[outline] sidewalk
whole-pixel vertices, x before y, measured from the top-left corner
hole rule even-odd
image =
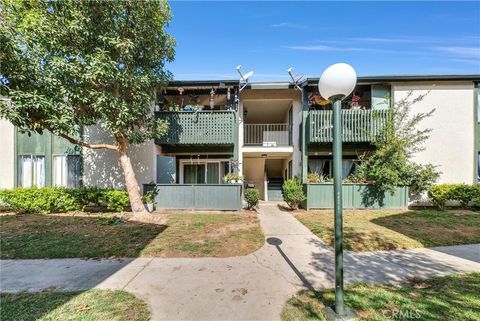
[[[47,260],[4,260],[0,263],[1,291],[9,292],[24,291],[38,291],[46,288],[62,290],[81,290],[91,288],[125,289],[137,295],[149,304],[152,314],[152,320],[279,320],[283,305],[287,299],[300,289],[309,288],[328,288],[333,286],[333,251],[321,241],[291,215],[270,204],[265,204],[260,211],[259,216],[267,241],[261,249],[247,256],[228,258],[148,258],[126,259],[122,261],[110,260],[53,259]],[[362,281],[374,283],[389,283],[404,282],[410,277],[427,277],[457,273],[480,271],[480,244],[424,249],[359,253],[345,252],[345,279],[347,283]]]

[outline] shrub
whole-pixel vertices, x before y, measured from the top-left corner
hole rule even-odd
[[[451,195],[452,185],[450,184],[441,184],[439,185],[433,185],[429,188],[428,193],[428,195],[433,204],[440,210],[444,210],[446,202],[450,199],[451,199]]]
[[[45,214],[55,212],[63,212],[77,210],[81,210],[82,208],[81,204],[77,201],[76,197],[65,188],[56,188],[50,187],[38,188],[35,187],[31,188],[20,188],[12,190],[0,190],[0,200],[7,206],[14,210],[26,213],[38,213]]]
[[[452,185],[451,195],[451,199],[454,200],[459,201],[460,205],[465,208],[469,207],[469,205],[476,197],[477,192],[478,194],[478,188],[475,186],[464,184],[454,184],[456,185]]]
[[[283,197],[285,201],[293,211],[294,210],[298,209],[300,205],[306,198],[306,197],[303,191],[303,186],[298,178],[291,178],[293,179],[286,180],[283,185]]]
[[[428,192],[428,195],[434,205],[439,209],[444,209],[447,201],[458,201],[462,207],[468,208],[469,206],[476,207],[480,206],[480,185],[456,184],[441,184],[431,186]]]
[[[106,206],[108,210],[115,211],[125,211],[129,206],[128,193],[123,190],[103,189],[95,187],[84,187],[76,189],[72,189],[56,187],[49,187],[39,188],[34,187],[30,188],[19,188],[11,190],[0,190],[0,202],[14,210],[26,213],[42,213],[40,214],[57,213],[79,210],[84,210],[86,206],[92,205],[97,206]]]
[[[127,191],[123,190],[105,190],[102,196],[102,202],[106,204],[108,210],[119,212],[120,211],[124,211],[130,204],[129,197]]]
[[[323,176],[316,172],[309,172],[307,175],[307,179],[308,183],[320,183],[325,181],[326,177]]]
[[[258,189],[252,188],[250,188],[245,190],[245,199],[248,205],[249,210],[251,210],[255,209],[258,205],[260,197],[260,194]]]

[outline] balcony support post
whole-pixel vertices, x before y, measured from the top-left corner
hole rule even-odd
[[[300,145],[301,153],[301,171],[302,183],[305,184],[307,183],[308,165],[308,152],[307,147],[308,149],[307,138],[307,131],[309,127],[307,123],[308,117],[308,97],[307,86],[304,86],[302,92],[302,111],[301,136],[301,147]]]
[[[237,108],[234,113],[234,134],[233,157],[232,157],[234,162],[238,162],[240,158],[239,155],[239,125],[240,127],[239,118],[239,113],[238,108]],[[239,165],[235,168],[235,172],[238,174],[241,172],[240,169],[241,164],[237,163]]]

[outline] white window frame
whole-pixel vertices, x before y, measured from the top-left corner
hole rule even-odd
[[[184,179],[184,166],[185,164],[190,165],[205,165],[205,183],[203,184],[208,184],[206,183],[207,177],[207,164],[210,163],[217,163],[219,164],[218,169],[219,167],[219,180],[218,184],[221,184],[223,178],[221,174],[222,166],[222,162],[230,162],[230,159],[180,159],[179,162],[180,171],[179,176],[179,180],[180,184],[185,184]]]
[[[52,186],[57,187],[68,187],[68,157],[70,156],[74,156],[79,157],[79,166],[81,162],[81,156],[77,154],[52,154],[52,161],[51,172]],[[66,169],[66,173],[67,173],[65,185],[56,185],[55,182],[55,175],[54,158],[57,157],[64,157],[65,161]],[[81,182],[81,171],[79,171],[78,176],[78,177]],[[78,185],[80,186],[80,182]]]
[[[35,186],[40,188],[46,186],[46,176],[47,172],[46,167],[46,157],[45,155],[35,154],[20,154],[17,158],[18,169],[17,170],[17,177],[18,181],[17,185],[20,187],[28,188],[33,187]],[[34,163],[33,159],[37,157],[42,157],[43,159],[43,176],[42,174],[43,181],[40,185],[34,184],[35,169],[34,168]],[[23,159],[25,157],[29,157],[31,161],[30,162],[31,167],[30,172],[31,177],[30,178],[30,182],[31,182],[30,186],[24,186],[23,183],[23,179],[25,174],[23,170],[23,162],[20,162],[20,159]]]

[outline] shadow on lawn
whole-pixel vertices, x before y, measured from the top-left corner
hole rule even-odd
[[[370,319],[415,319],[432,321],[437,320],[475,320],[480,313],[480,303],[470,301],[480,290],[480,278],[478,274],[468,274],[470,275],[452,276],[435,278],[425,281],[416,281],[400,286],[370,286],[361,284],[346,288],[346,304],[359,312],[366,311]],[[324,291],[302,291],[288,301],[287,310],[291,307],[302,312],[303,316],[313,320],[323,319],[321,315],[324,306],[331,306],[334,302],[334,290]],[[399,311],[404,315],[399,317]]]
[[[126,284],[117,283],[127,282],[146,265],[149,259],[136,259],[146,247],[165,231],[167,225],[150,224],[123,220],[117,217],[46,215],[24,215],[0,216],[0,264],[2,273],[0,273],[0,292],[2,292],[2,320],[38,320],[59,308],[63,308],[77,298],[88,295],[92,306],[98,301],[105,300],[104,306],[108,308],[109,302],[103,293],[85,291],[96,287],[105,288],[123,288]],[[14,263],[13,259],[28,258],[19,265]],[[112,300],[122,300],[122,294],[115,294]],[[116,274],[115,281],[109,278]],[[17,294],[9,294],[9,292],[21,292]],[[97,309],[92,307],[92,312]],[[79,309],[84,305],[80,304]]]
[[[458,213],[443,211],[430,210],[424,211],[407,212],[376,218],[370,221],[373,223],[399,233],[419,242],[426,247],[442,246],[480,243],[480,215],[472,212]]]
[[[1,230],[1,237],[0,242],[1,246],[0,259],[12,259],[26,258],[30,259],[51,258],[99,258],[122,257],[138,257],[142,251],[146,247],[166,229],[167,225],[150,224],[124,220],[118,217],[100,217],[53,215],[41,215],[30,214],[26,215],[0,216]]]
[[[345,250],[358,251],[369,251],[381,248],[387,250],[393,250],[402,249],[401,245],[396,241],[392,239],[387,238],[381,233],[377,231],[372,231],[368,233],[364,232],[360,232],[354,227],[344,227],[343,231],[344,233],[344,239],[343,244]],[[334,239],[333,237],[334,233],[333,228],[325,228],[328,233],[328,237],[327,244],[333,247]]]

